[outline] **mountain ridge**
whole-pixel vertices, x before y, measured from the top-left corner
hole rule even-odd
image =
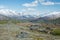
[[[31,22],[35,21],[34,22],[38,21],[39,23],[39,21],[42,22],[48,22],[52,20],[55,20],[60,18],[60,12],[54,12],[44,15],[43,16],[43,17],[38,16],[40,17],[38,17],[34,15],[35,16],[29,15],[22,15],[24,14],[20,15],[22,13],[19,13],[15,11],[7,9],[0,9],[0,14],[1,16],[5,16],[11,19],[18,20],[26,20]],[[0,19],[1,19],[1,18],[0,17]]]

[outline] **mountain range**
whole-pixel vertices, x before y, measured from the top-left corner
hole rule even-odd
[[[0,15],[3,15],[11,18],[22,19],[30,19],[37,18],[37,16],[35,14],[34,16],[29,14],[30,15],[25,15],[12,10],[6,9],[0,9]]]
[[[36,21],[41,22],[45,21],[43,22],[45,22],[53,20],[57,20],[60,19],[60,12],[55,12],[49,13],[45,15],[41,16],[43,17],[39,16],[38,18],[35,14],[34,16],[29,14],[30,15],[23,15],[25,14],[20,15],[22,14],[15,11],[7,9],[0,9],[0,20],[6,20],[11,19],[24,20],[29,20],[31,22],[38,22]]]
[[[36,19],[31,20],[31,22],[37,22],[42,23],[40,22],[45,23],[56,23],[54,24],[59,23],[60,25],[60,12],[52,12],[52,13],[45,15]]]

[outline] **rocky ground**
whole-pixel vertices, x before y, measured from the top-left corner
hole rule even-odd
[[[39,32],[41,31],[36,31],[36,28],[35,30],[31,30],[30,27],[17,25],[18,24],[7,23],[9,24],[0,24],[0,40],[60,40],[60,36],[54,36],[50,34],[44,33]]]

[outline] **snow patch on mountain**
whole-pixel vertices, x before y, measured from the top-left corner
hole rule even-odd
[[[0,9],[0,14],[7,16],[11,16],[18,15],[15,11],[7,9]]]
[[[23,19],[27,18],[30,19],[28,18],[32,19],[37,18],[35,19],[42,17],[40,15],[40,12],[34,13],[36,12],[33,13],[29,12],[25,12],[19,13],[15,11],[8,9],[0,9],[0,14],[8,17],[16,18],[21,19],[19,18]],[[46,17],[50,19],[55,19],[60,17],[60,12],[51,12],[42,16],[43,17]]]
[[[22,19],[29,18],[38,18],[39,16],[35,13],[30,13],[32,12],[26,13],[27,12],[19,13],[18,12],[8,9],[0,9],[0,14],[8,17],[16,18],[20,19],[21,17]]]
[[[43,16],[43,17],[47,17],[49,19],[53,19],[60,18],[60,12],[52,12],[48,14]]]

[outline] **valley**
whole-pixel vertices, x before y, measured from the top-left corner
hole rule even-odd
[[[60,40],[60,12],[55,12],[48,14],[47,13],[44,17],[44,15],[42,16],[38,15],[40,16],[36,15],[32,14],[34,15],[28,14],[29,15],[25,14],[25,15],[11,10],[5,9],[1,9],[0,12],[0,40]]]
[[[60,40],[60,36],[59,37],[60,34],[60,33],[59,34],[59,35],[55,36],[57,35],[50,33],[54,31],[52,30],[56,30],[55,29],[59,29],[59,30],[59,32],[58,30],[57,31],[57,33],[58,31],[59,33],[60,31],[59,27],[60,28],[59,26],[53,24],[39,23],[26,22],[24,23],[19,23],[13,24],[15,23],[7,22],[9,23],[1,24],[0,25],[0,40]]]

